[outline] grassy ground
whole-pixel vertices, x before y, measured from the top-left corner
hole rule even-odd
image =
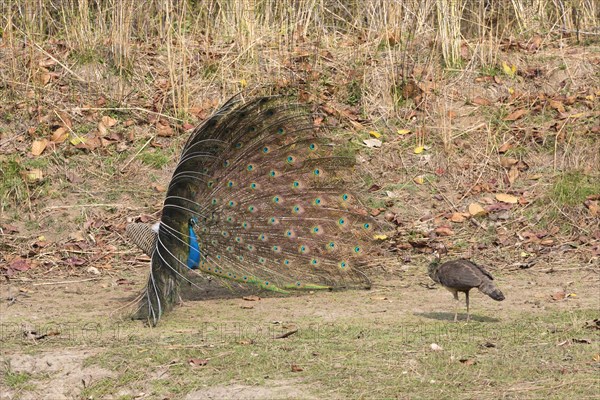
[[[445,398],[516,398],[565,397],[592,398],[597,395],[599,359],[597,313],[599,305],[594,272],[496,274],[508,300],[500,304],[478,295],[473,296],[473,321],[466,323],[463,309],[458,323],[452,323],[452,297],[444,290],[426,288],[428,278],[415,266],[399,281],[378,282],[377,290],[366,292],[339,292],[280,298],[268,297],[255,301],[241,300],[250,293],[232,293],[207,284],[202,301],[187,300],[155,329],[145,328],[138,322],[100,317],[124,296],[121,289],[97,290],[111,279],[64,286],[65,295],[78,301],[68,312],[60,295],[41,306],[36,301],[58,290],[39,287],[8,310],[3,326],[3,384],[10,397],[37,398],[47,392],[58,397],[113,398],[234,398],[428,398],[434,396]],[[576,278],[569,288],[570,297],[554,301],[557,281]],[[285,339],[277,337],[296,331]],[[441,347],[433,351],[433,343]]]
[[[4,2],[0,35],[0,234],[1,398],[433,398],[597,398],[600,381],[600,279],[600,51],[597,10],[587,2],[569,2],[562,12],[550,3],[492,2],[484,9],[473,3],[459,10],[450,2],[329,2],[288,4],[249,0],[196,3],[147,1],[143,12],[131,2]],[[191,129],[233,93],[272,84],[297,93],[300,101],[312,103],[358,155],[357,182],[370,191],[366,200],[375,215],[395,221],[396,234],[384,245],[394,251],[380,271],[373,271],[374,289],[280,297],[245,289],[227,289],[203,279],[155,329],[125,318],[146,277],[149,261],[123,237],[125,224],[133,218],[156,221],[179,152]],[[487,265],[507,298],[502,304],[474,292],[472,299],[473,321],[453,323],[453,297],[425,276],[432,247],[442,242],[452,257],[471,257]],[[381,139],[382,147],[367,147],[364,139]],[[258,302],[242,299],[259,294]]]

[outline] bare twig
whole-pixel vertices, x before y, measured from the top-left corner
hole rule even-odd
[[[90,278],[78,280],[65,281],[49,282],[34,283],[33,286],[42,286],[55,285],[68,284],[79,283],[83,282],[100,280],[102,278],[96,277],[98,278]]]

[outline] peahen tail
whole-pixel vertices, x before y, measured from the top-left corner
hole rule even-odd
[[[162,315],[172,308],[178,298],[180,284],[190,269],[222,278],[255,285],[270,290],[287,293],[290,289],[316,289],[370,287],[370,282],[363,270],[369,266],[369,258],[380,253],[371,240],[380,226],[369,215],[352,190],[351,174],[355,161],[354,156],[326,137],[306,108],[292,102],[286,97],[261,97],[244,102],[239,96],[231,99],[214,115],[195,130],[186,144],[169,186],[157,232],[148,225],[137,224],[128,229],[128,234],[151,258],[151,271],[138,316],[156,324]]]

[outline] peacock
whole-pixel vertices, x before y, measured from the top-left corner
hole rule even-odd
[[[505,299],[504,295],[494,284],[492,275],[485,269],[481,266],[469,260],[463,259],[451,260],[440,264],[440,256],[438,252],[434,252],[435,260],[428,267],[428,273],[431,279],[444,287],[452,293],[456,302],[454,322],[457,321],[458,292],[464,292],[466,297],[467,323],[470,319],[469,306],[469,291],[473,288],[477,288],[483,293],[497,301],[501,301]]]
[[[261,96],[245,100],[241,94],[230,99],[213,115],[196,128],[185,145],[168,187],[160,221],[156,224],[133,223],[127,226],[127,234],[138,247],[151,257],[151,270],[136,316],[155,325],[164,313],[170,310],[178,300],[180,284],[186,281],[189,270],[215,277],[256,286],[280,293],[288,293],[292,290],[309,290],[343,288],[370,288],[370,281],[365,271],[380,252],[374,238],[385,226],[372,217],[354,189],[357,180],[352,177],[356,161],[352,151],[334,141],[312,110],[286,95]]]

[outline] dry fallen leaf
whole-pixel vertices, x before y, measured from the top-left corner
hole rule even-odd
[[[529,113],[529,111],[525,109],[518,109],[510,114],[503,119],[506,121],[514,121],[521,118]]]
[[[51,141],[55,143],[61,143],[65,141],[68,137],[69,136],[67,128],[61,126],[54,131],[51,138]]]
[[[158,184],[153,184],[152,187],[155,191],[160,193],[165,192],[167,188],[165,186]]]
[[[600,215],[600,205],[598,201],[588,200],[584,201],[584,205],[588,208],[590,215],[594,217]]]
[[[184,123],[183,122],[182,127],[185,131],[193,130],[195,127],[195,125],[188,123]]]
[[[44,86],[50,82],[51,77],[50,73],[46,72],[42,72],[38,74],[36,78],[37,82]]]
[[[381,140],[377,139],[365,139],[367,140],[363,140],[363,142],[367,147],[372,148],[378,148],[382,146],[382,144]]]
[[[512,146],[513,145],[508,142],[506,142],[498,149],[498,153],[502,154],[508,151]]]
[[[560,290],[555,292],[551,295],[551,297],[554,301],[558,301],[563,300],[567,297],[567,295],[564,290]]]
[[[80,241],[84,241],[86,240],[84,231],[79,230],[77,231],[71,232],[69,235],[69,239],[76,242]]]
[[[86,140],[84,137],[80,136],[75,136],[70,139],[70,143],[75,146],[80,145],[78,144],[83,144],[87,141]]]
[[[565,113],[565,109],[563,104],[562,103],[562,102],[555,100],[549,100],[549,106],[555,109],[559,112],[561,113]]]
[[[99,122],[97,125],[97,128],[100,134],[100,136],[104,136],[107,135],[108,131],[107,127],[105,126],[103,122]]]
[[[36,140],[32,143],[31,152],[32,155],[37,156],[41,155],[47,146],[48,144],[48,140],[44,138],[45,139]]]
[[[518,159],[507,157],[501,157],[500,159],[500,163],[502,167],[507,168],[509,168],[514,165],[518,163],[519,161]]]
[[[455,213],[457,212],[453,213],[450,219],[453,222],[457,223],[461,223],[465,221],[466,219],[466,217],[461,213]]]
[[[507,176],[510,184],[512,185],[515,181],[519,175],[519,169],[513,166],[508,172]]]
[[[471,203],[468,207],[468,211],[471,216],[479,216],[484,215],[487,213],[486,212],[482,206],[478,203],[474,202],[475,203]]]
[[[164,137],[168,137],[174,135],[174,131],[171,126],[167,123],[163,124],[161,123],[157,123],[156,126],[158,136]]]
[[[39,182],[43,180],[43,174],[42,170],[38,169],[30,169],[32,170],[23,171],[21,172],[21,176],[29,183],[34,183]]]
[[[483,97],[479,96],[477,96],[472,100],[473,104],[479,105],[482,106],[488,106],[492,104],[491,101]]]
[[[507,75],[512,78],[516,75],[517,69],[515,65],[510,65],[505,62],[502,62],[502,66],[503,72]]]
[[[518,203],[519,198],[515,196],[507,194],[501,193],[499,193],[495,195],[495,196],[498,201],[506,203],[514,204]]]
[[[115,125],[118,121],[115,119],[109,116],[103,116],[101,120],[102,124],[106,126],[107,127],[111,127]]]
[[[449,227],[445,226],[441,226],[435,229],[435,233],[441,236],[449,236],[454,235],[454,231]]]
[[[296,364],[292,364],[291,367],[291,372],[302,372],[303,370],[304,369]]]

